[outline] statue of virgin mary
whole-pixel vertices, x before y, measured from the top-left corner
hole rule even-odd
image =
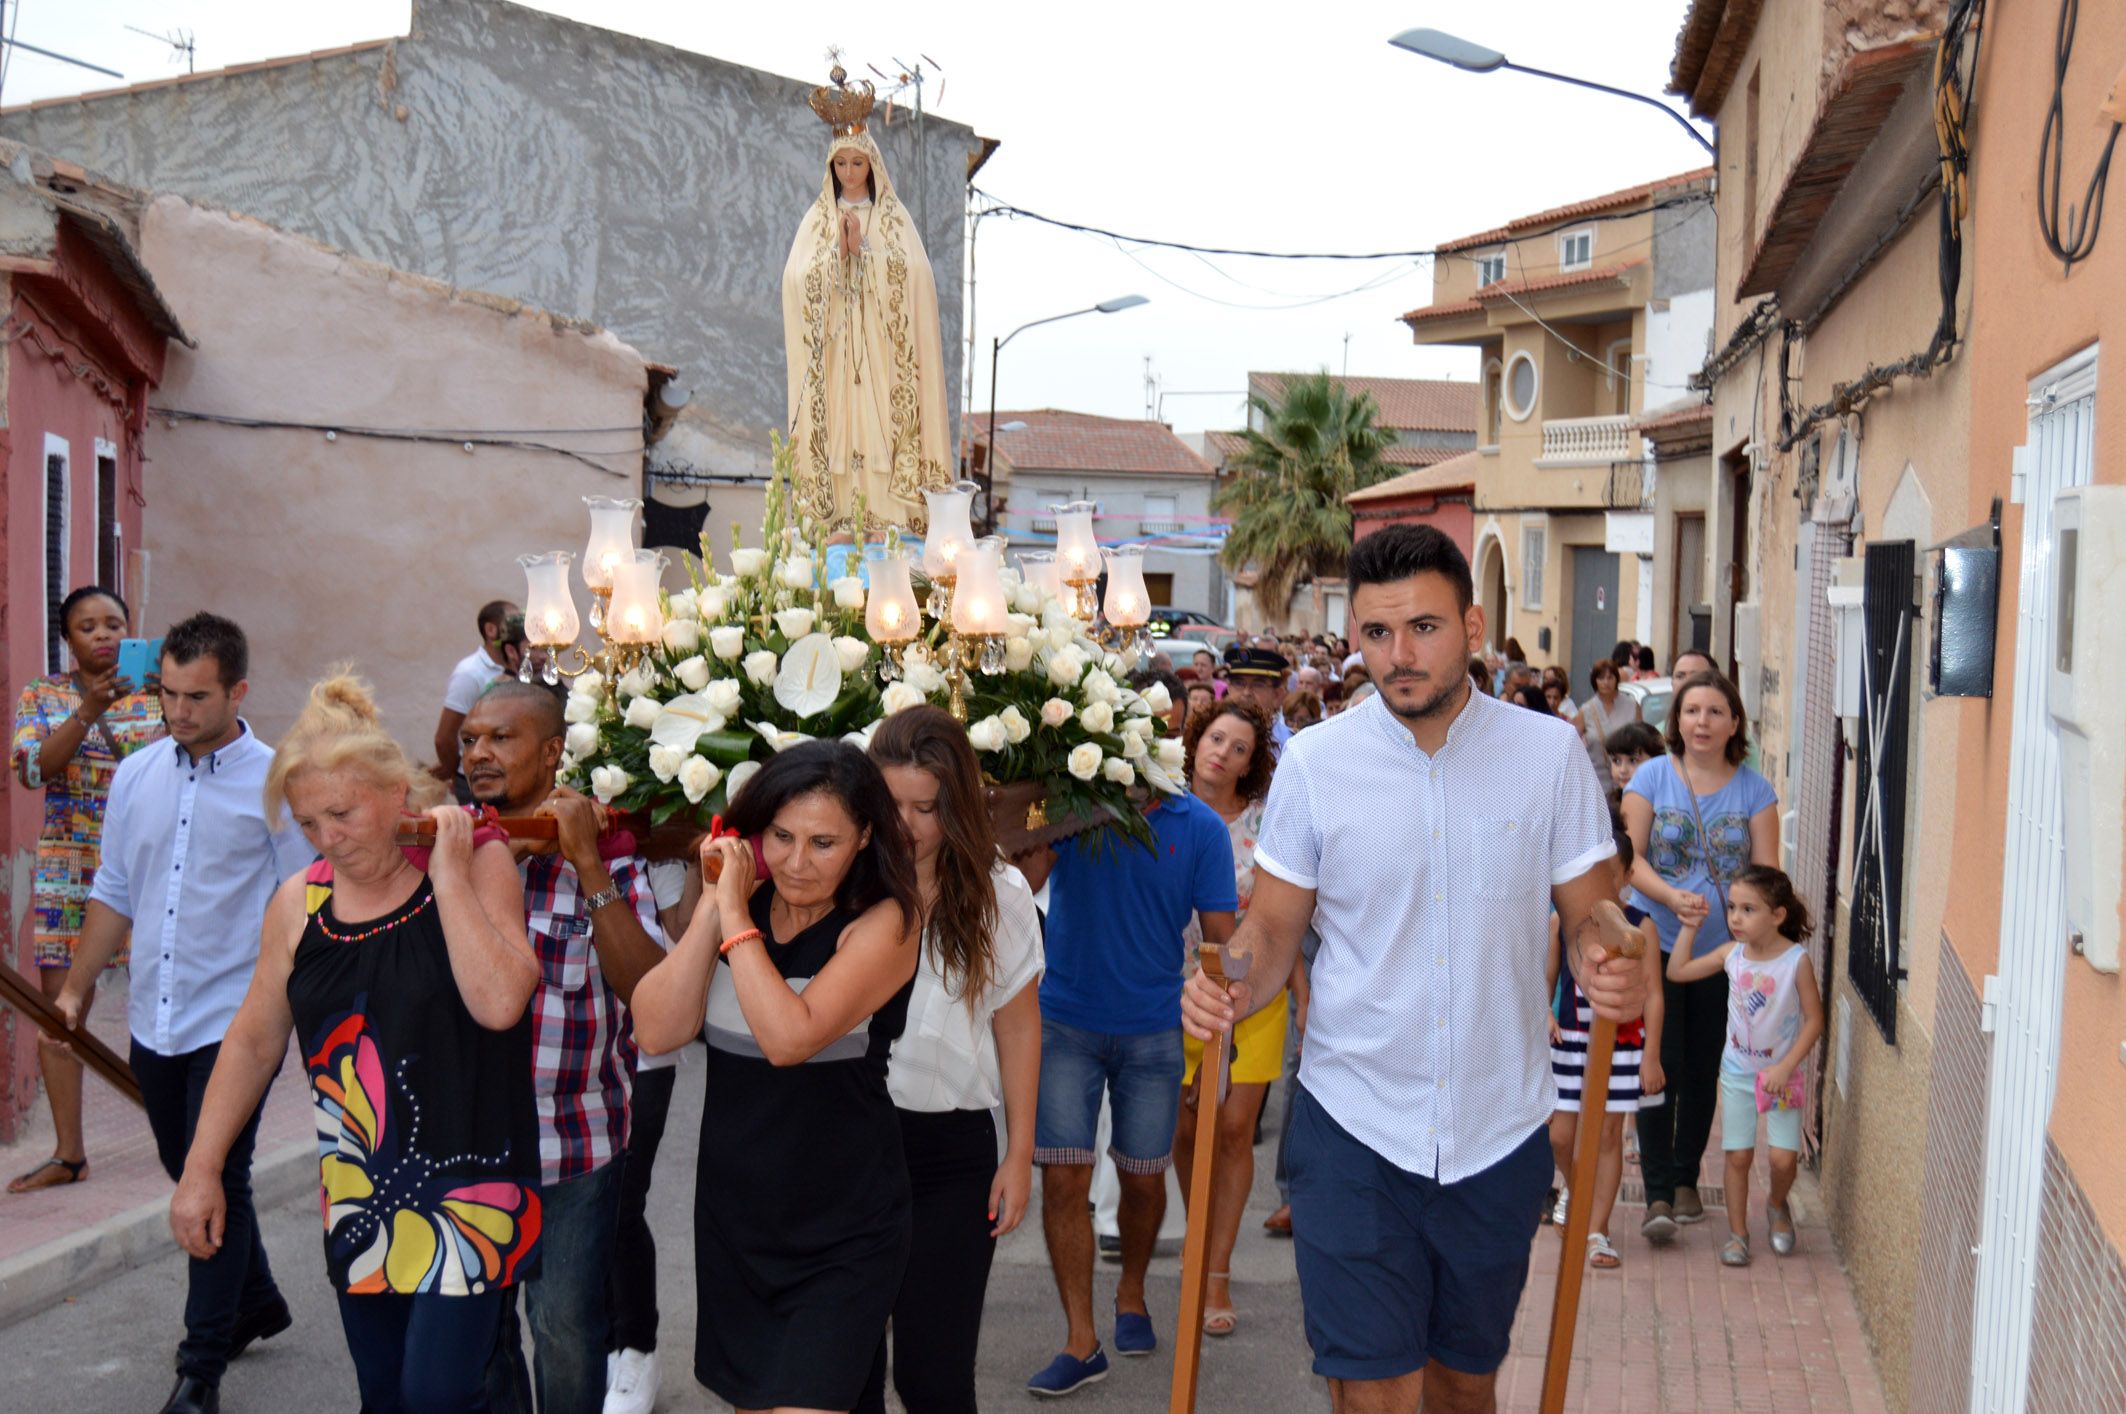
[[[851,88],[837,64],[832,88],[814,89],[810,105],[835,128],[818,197],[803,218],[786,263],[782,285],[791,438],[796,458],[794,488],[802,510],[830,528],[864,535],[893,523],[920,531],[925,521],[923,491],[949,485],[952,465],[936,287],[916,223],[897,197],[877,145],[863,129],[874,99],[868,81]],[[865,524],[854,524],[859,496]]]

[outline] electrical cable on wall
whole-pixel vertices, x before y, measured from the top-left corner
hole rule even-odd
[[[149,415],[172,421],[185,421],[256,430],[282,430],[320,433],[333,440],[340,436],[421,444],[456,446],[467,452],[481,447],[543,453],[565,457],[605,474],[621,474],[595,457],[639,456],[648,448],[642,443],[610,449],[581,450],[497,433],[493,430],[473,433],[305,422],[206,413],[151,406]],[[639,432],[636,428],[620,429],[580,429],[584,432]],[[578,429],[553,429],[572,432]]]
[[[2061,189],[2065,152],[2064,89],[2078,22],[2079,0],[2061,0],[2053,71],[2054,85],[2041,136],[2038,178],[2038,218],[2042,236],[2051,253],[2063,262],[2063,274],[2071,274],[2073,265],[2089,257],[2100,233],[2110,165],[2121,134],[2121,123],[2114,121],[2078,208],[2071,203],[2062,222]]]

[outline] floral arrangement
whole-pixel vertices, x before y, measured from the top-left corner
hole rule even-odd
[[[900,649],[874,643],[865,629],[866,585],[856,575],[828,579],[826,549],[819,527],[795,512],[787,491],[788,447],[778,442],[763,531],[764,548],[744,548],[734,524],[730,574],[711,569],[705,532],[700,559],[682,555],[690,587],[663,596],[663,637],[613,683],[593,669],[573,679],[566,707],[567,737],[560,778],[616,809],[646,813],[654,827],[678,818],[706,824],[771,754],[825,736],[866,746],[880,719],[919,703],[948,701],[949,626],[926,619],[919,637]],[[962,687],[970,737],[990,781],[1046,783],[1048,813],[1055,818],[1093,815],[1132,838],[1149,839],[1133,790],[1139,783],[1170,794],[1182,790],[1182,745],[1162,734],[1170,702],[1162,685],[1140,694],[1124,682],[1134,659],[1104,650],[1061,602],[1006,569],[1002,579],[1012,602],[999,673],[968,667]]]

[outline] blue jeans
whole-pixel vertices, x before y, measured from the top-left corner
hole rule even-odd
[[[494,1407],[482,1385],[483,1353],[496,1347],[502,1319],[515,1287],[463,1296],[385,1293],[337,1296],[343,1328],[357,1376],[363,1414],[479,1414]]]
[[[540,1414],[600,1414],[605,1399],[609,1326],[607,1283],[616,1242],[624,1160],[616,1158],[590,1173],[541,1188],[543,1222],[539,1276],[524,1285],[526,1310],[534,1341],[532,1378]],[[528,1412],[533,1408],[522,1359],[520,1327],[513,1298],[503,1311],[501,1340],[487,1374],[487,1390],[496,1410]]]
[[[1044,1017],[1034,1159],[1038,1165],[1093,1166],[1102,1090],[1107,1091],[1112,1123],[1111,1151],[1119,1171],[1150,1174],[1163,1173],[1170,1163],[1185,1063],[1180,1029],[1135,1035],[1087,1031]]]

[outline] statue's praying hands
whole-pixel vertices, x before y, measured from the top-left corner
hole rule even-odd
[[[844,210],[841,214],[841,250],[844,257],[853,258],[862,251],[864,240],[864,231],[859,213],[854,210]]]

